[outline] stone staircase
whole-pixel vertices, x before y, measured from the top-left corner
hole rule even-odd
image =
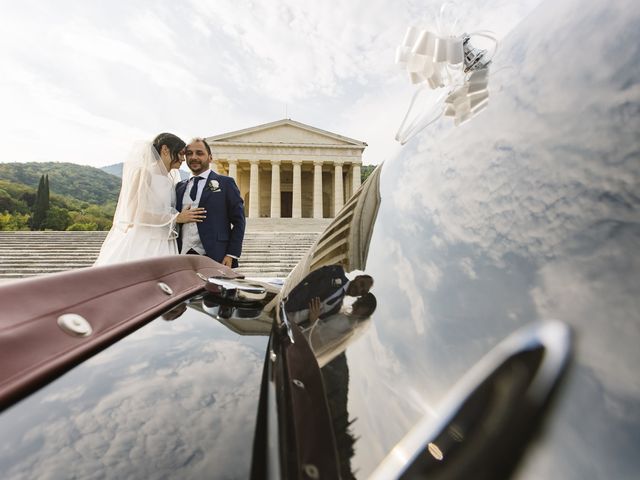
[[[95,260],[107,232],[65,232],[47,231],[41,232],[19,231],[12,232],[0,231],[0,280],[8,280],[62,271],[91,266]],[[248,277],[286,277],[315,241],[320,233],[326,228],[332,219],[248,219],[240,265],[237,271]]]

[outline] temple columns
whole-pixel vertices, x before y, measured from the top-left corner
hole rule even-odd
[[[270,206],[271,204],[270,217],[273,218],[280,218],[281,214],[280,172],[280,160],[271,160],[272,171],[271,182],[271,199]]]
[[[230,159],[228,160],[229,170],[229,176],[233,178],[236,183],[237,185],[238,183],[238,178],[237,169],[238,163],[237,159]]]
[[[259,200],[260,196],[259,185],[259,169],[258,160],[250,160],[250,178],[249,201],[249,218],[258,218],[260,210]]]
[[[292,218],[301,218],[302,216],[301,174],[301,168],[302,160],[293,160],[293,188],[292,211]]]
[[[316,219],[320,219],[330,212],[326,211],[323,200],[323,192],[331,187],[323,184],[323,166],[333,166],[333,216],[337,215],[351,195],[357,191],[361,184],[361,164],[351,163],[345,164],[345,160],[336,159],[331,162],[320,160],[313,160],[313,174],[312,181],[305,172],[305,185],[302,184],[302,160],[292,160],[292,184],[287,184],[292,186],[291,209],[291,217],[296,218],[302,218],[304,197],[304,207],[305,215]],[[260,164],[265,172],[269,165],[271,169],[270,192],[270,209],[262,213],[272,218],[282,218],[283,161],[279,159],[266,160],[252,159],[240,162],[235,157],[228,160],[228,175],[234,179],[245,196],[248,191],[248,218],[259,218],[261,213],[260,205]],[[262,185],[263,189],[269,189],[269,182],[265,180]],[[285,175],[291,179],[290,174],[285,162]],[[350,169],[345,181],[344,175],[345,168]],[[311,162],[304,162],[305,167],[309,167]],[[250,167],[247,179],[247,169],[248,163]],[[263,202],[268,200],[266,193]]]
[[[352,164],[352,194],[356,192],[360,186],[361,184],[361,168],[360,164],[354,164],[356,163]]]
[[[322,161],[314,161],[314,165],[313,204],[313,218],[323,218],[323,198],[322,175]]]
[[[342,162],[336,161],[334,165],[334,216],[337,216],[339,211],[341,210],[344,204],[344,193],[342,171]]]

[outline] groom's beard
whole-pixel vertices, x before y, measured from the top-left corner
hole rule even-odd
[[[204,163],[197,160],[193,160],[191,161],[187,160],[187,165],[188,167],[191,171],[193,175],[198,175],[203,172],[207,170],[209,168],[209,164],[208,162]]]

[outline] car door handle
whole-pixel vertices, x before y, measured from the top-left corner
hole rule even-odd
[[[505,478],[510,474],[541,418],[550,397],[567,366],[571,348],[571,332],[567,325],[558,321],[547,321],[526,326],[506,338],[477,363],[453,388],[436,411],[436,416],[426,415],[394,448],[376,470],[371,478],[418,478],[441,479],[467,478],[482,479]]]

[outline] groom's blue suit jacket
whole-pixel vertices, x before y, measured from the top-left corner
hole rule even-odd
[[[206,209],[206,218],[197,224],[199,235],[207,256],[218,262],[222,262],[226,254],[240,257],[245,228],[244,204],[237,186],[233,178],[220,175],[212,171],[207,178],[198,206]],[[176,209],[182,212],[183,198],[188,179],[179,183],[176,187]],[[218,182],[218,188],[215,192],[211,185],[214,180]],[[178,235],[178,248],[182,248],[181,236]],[[234,258],[233,267],[238,267],[238,262]],[[183,226],[179,224],[179,230]]]
[[[343,266],[337,265],[328,265],[311,272],[297,285],[292,290],[288,295],[285,305],[285,311],[292,312],[307,309],[312,298],[318,297],[322,303],[339,289],[344,287],[349,281],[345,274]],[[342,297],[331,310],[320,315],[320,318],[324,318],[338,312],[342,304]]]

